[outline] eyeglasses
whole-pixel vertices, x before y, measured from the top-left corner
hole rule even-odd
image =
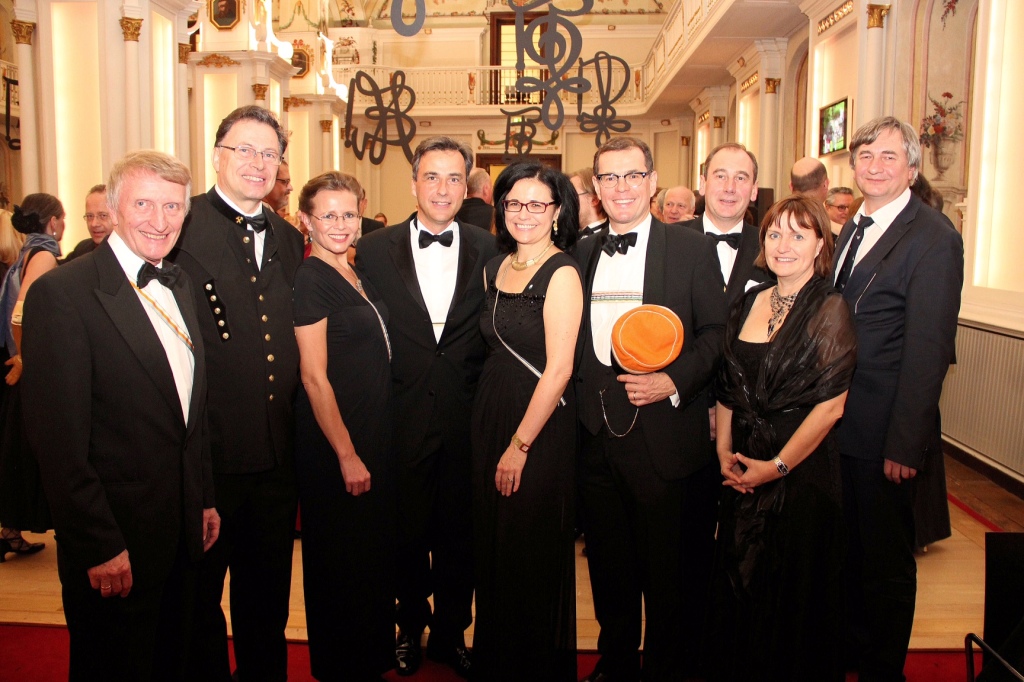
[[[634,171],[624,174],[606,173],[595,175],[601,186],[607,189],[612,189],[618,186],[620,179],[624,179],[629,187],[635,188],[639,187],[647,176],[651,174],[651,171],[645,172]]]
[[[533,201],[524,203],[516,200],[503,200],[501,204],[504,210],[511,213],[519,213],[524,206],[529,213],[539,214],[545,212],[548,208],[557,202],[545,202]]]
[[[87,213],[83,215],[84,221],[91,222],[95,219],[102,221],[107,221],[110,217],[109,213],[102,212],[94,214],[92,213]]]
[[[280,152],[273,150],[267,150],[259,151],[251,147],[243,146],[234,147],[223,145],[218,145],[218,147],[231,150],[239,158],[245,160],[253,160],[257,155],[261,156],[267,165],[280,166],[282,159]]]
[[[352,223],[360,219],[360,215],[351,212],[347,212],[341,215],[333,213],[329,213],[322,216],[310,215],[314,218],[326,226],[330,227],[336,224],[340,220],[348,223]]]

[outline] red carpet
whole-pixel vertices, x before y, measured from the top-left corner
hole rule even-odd
[[[57,627],[0,625],[0,681],[64,682],[67,678],[68,636],[66,628]],[[966,665],[962,652],[913,652],[909,655],[905,672],[909,682],[962,682],[966,677]],[[445,667],[426,660],[419,673],[412,678],[400,678],[393,672],[385,676],[390,680],[408,680],[412,682],[461,682],[460,678]],[[308,646],[302,644],[290,644],[289,649],[289,682],[310,682]],[[596,654],[582,652],[578,657],[580,678],[590,673],[597,661]],[[980,671],[981,658],[979,653],[976,657],[976,665]],[[857,676],[851,674],[847,681],[854,682]]]

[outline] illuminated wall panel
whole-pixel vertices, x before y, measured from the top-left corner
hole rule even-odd
[[[204,140],[206,140],[206,148],[201,150],[206,170],[206,186],[212,186],[215,180],[216,175],[212,165],[212,153],[217,129],[221,121],[238,106],[237,101],[237,75],[232,73],[206,73],[201,75],[203,83],[204,104],[203,108],[204,126]]]
[[[175,151],[175,75],[177,64],[177,47],[174,35],[174,25],[170,19],[154,11],[151,15],[150,31],[152,52],[151,60],[153,73],[152,83],[153,103],[153,148],[173,155]]]
[[[288,115],[288,122],[291,133],[286,153],[289,163],[292,184],[295,189],[293,195],[297,198],[302,188],[310,178],[309,170],[310,166],[310,131],[309,126],[311,110],[307,107],[296,109],[291,109]],[[318,135],[317,140],[319,144],[319,126],[317,126]]]
[[[77,215],[89,188],[103,181],[100,102],[95,85],[100,82],[99,66],[97,5],[93,2],[53,2],[51,6],[53,30],[53,63],[57,167],[57,193],[71,217]],[[68,219],[62,242],[63,252],[67,252],[88,235],[86,227],[81,219]]]

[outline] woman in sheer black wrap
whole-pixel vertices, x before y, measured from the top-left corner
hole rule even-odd
[[[840,418],[856,360],[855,334],[848,306],[833,288],[828,274],[833,248],[828,218],[821,205],[795,195],[772,206],[761,225],[759,265],[769,267],[779,279],[753,288],[733,308],[727,328],[727,341],[717,394],[717,449],[726,486],[721,504],[713,598],[712,680],[773,680],[821,682],[844,679],[841,655],[843,534],[839,453],[833,427]]]

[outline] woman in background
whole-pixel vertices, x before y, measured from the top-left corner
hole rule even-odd
[[[838,682],[846,677],[841,654],[843,635],[841,569],[845,547],[838,445],[833,428],[841,416],[856,361],[855,332],[849,309],[829,278],[833,247],[829,219],[821,203],[796,195],[777,202],[766,214],[760,229],[761,252],[755,263],[772,271],[778,279],[751,289],[733,308],[726,330],[726,345],[718,390],[716,444],[726,487],[721,502],[715,577],[710,680],[737,681]]]
[[[8,368],[5,379],[7,388],[3,403],[3,431],[0,443],[0,562],[5,561],[6,553],[31,554],[42,550],[45,543],[30,543],[22,537],[21,530],[44,532],[52,526],[49,510],[39,477],[38,466],[26,440],[22,439],[21,400],[17,385],[23,370],[20,352],[22,324],[22,306],[26,295],[33,282],[47,272],[57,267],[57,258],[61,255],[59,241],[63,235],[65,212],[59,200],[50,194],[39,193],[26,196],[20,206],[15,206],[10,224],[20,233],[26,235],[21,250],[6,272],[0,292],[0,318],[3,322],[4,346],[2,355]]]
[[[397,508],[390,435],[390,345],[386,331],[387,309],[349,263],[346,255],[359,230],[359,184],[352,176],[330,171],[310,180],[299,195],[299,215],[311,238],[311,254],[297,271],[294,288],[295,331],[299,348],[302,385],[296,400],[296,467],[302,516],[302,550],[305,598],[312,674],[318,681],[381,681],[381,674],[395,666],[395,541]]]
[[[567,176],[536,163],[511,164],[501,174],[495,184],[497,244],[506,253],[491,260],[485,268],[486,305],[480,324],[489,349],[475,400],[472,426],[473,460],[474,549],[476,558],[476,616],[474,636],[474,678],[479,681],[576,682],[574,511],[575,409],[569,384],[583,308],[581,279],[575,261],[564,252],[575,243],[578,233],[578,198]]]

